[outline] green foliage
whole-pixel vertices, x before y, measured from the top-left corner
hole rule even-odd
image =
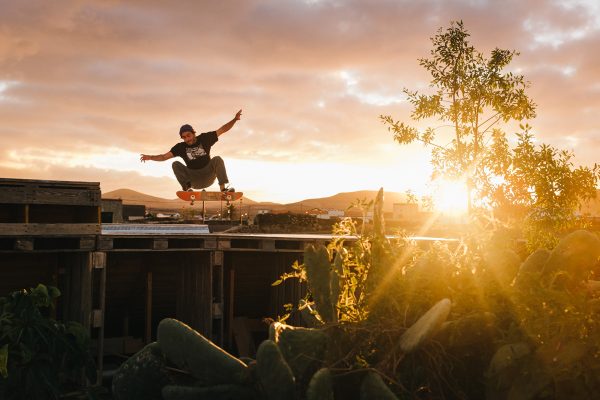
[[[265,394],[267,400],[288,400],[293,399],[295,390],[294,381],[295,379],[292,371],[285,360],[277,344],[270,340],[266,340],[262,342],[257,351],[257,371],[258,379]]]
[[[116,400],[162,400],[161,391],[164,386],[174,383],[168,372],[166,357],[157,342],[154,342],[149,344],[132,356],[119,367],[112,380],[112,394]]]
[[[600,166],[574,168],[572,163],[573,153],[544,144],[535,146],[529,125],[521,125],[522,133],[517,134],[518,142],[514,149],[509,149],[506,138],[502,132],[496,130],[492,147],[485,160],[487,174],[480,174],[481,189],[480,194],[480,201],[494,209],[496,218],[506,223],[513,224],[523,221],[524,232],[531,251],[541,247],[551,248],[555,246],[561,234],[570,230],[585,227],[585,221],[576,216],[574,212],[583,201],[593,198],[596,194],[596,185],[600,177]]]
[[[535,147],[529,125],[521,125],[522,133],[517,133],[518,143],[512,150],[504,132],[497,127],[499,122],[522,121],[535,117],[535,105],[525,93],[528,84],[522,75],[504,72],[518,52],[495,48],[487,59],[470,44],[468,32],[461,21],[452,23],[446,30],[440,29],[432,39],[431,57],[418,60],[429,73],[434,94],[424,94],[406,89],[404,91],[413,107],[411,118],[416,121],[436,118],[447,125],[427,128],[422,132],[404,122],[396,121],[390,116],[379,116],[399,144],[406,144],[419,141],[432,146],[433,179],[441,177],[466,181],[469,194],[469,210],[472,215],[481,215],[497,224],[505,224],[521,228],[531,251],[541,247],[553,248],[561,234],[586,225],[574,214],[582,201],[595,197],[596,187],[600,178],[600,166],[574,168],[572,163],[573,153],[544,144]],[[450,128],[452,139],[449,145],[441,146],[434,143],[440,127],[444,133]]]
[[[308,386],[306,396],[307,400],[334,400],[333,385],[332,378],[330,370],[326,368],[322,368],[315,373],[312,378]]]
[[[73,322],[61,323],[47,316],[48,310],[53,306],[53,302],[61,294],[57,288],[40,284],[35,288],[14,292],[9,296],[0,298],[0,399],[56,399],[66,392],[78,387],[84,370],[90,380],[95,379],[95,369],[90,350],[90,341],[87,331],[80,324]]]
[[[310,289],[319,312],[320,318],[325,322],[333,322],[338,321],[335,310],[339,285],[338,283],[339,279],[331,279],[337,277],[337,273],[330,263],[328,250],[323,246],[317,247],[309,246],[304,253],[304,263],[306,274]]]
[[[457,178],[467,176],[470,182],[480,167],[479,162],[486,145],[492,127],[501,121],[529,119],[535,117],[535,104],[524,94],[528,85],[523,76],[504,71],[518,53],[512,50],[494,49],[487,59],[470,44],[469,35],[462,21],[452,23],[444,32],[441,28],[432,39],[431,58],[423,58],[418,61],[431,75],[430,87],[434,89],[434,94],[425,94],[405,89],[404,91],[413,107],[411,118],[416,121],[435,118],[452,126],[453,136],[452,142],[447,146],[439,146],[434,143],[437,128],[430,127],[421,132],[403,122],[396,121],[390,116],[380,116],[382,120],[394,134],[394,139],[402,145],[417,141],[433,146],[432,155],[434,174]]]
[[[234,383],[243,384],[247,382],[249,373],[247,365],[222,349],[183,322],[170,318],[165,318],[159,324],[157,330],[157,340],[161,351],[165,354],[167,358],[179,368],[189,371],[191,375],[204,385],[212,385]]]
[[[364,378],[361,385],[360,390],[360,400],[378,399],[383,400],[396,400],[398,399],[395,395],[383,381],[381,377],[377,374],[373,372],[369,372]]]
[[[584,231],[577,231],[561,239],[553,251],[539,250],[523,261],[518,254],[512,231],[476,231],[457,243],[434,243],[427,249],[419,248],[407,238],[391,239],[375,231],[360,232],[355,222],[344,220],[337,226],[333,240],[325,247],[319,249],[323,270],[336,273],[340,289],[336,308],[338,321],[328,320],[320,328],[329,338],[324,358],[318,355],[312,356],[331,372],[335,395],[350,399],[355,398],[376,377],[381,389],[400,398],[427,396],[434,398],[565,398],[569,392],[576,398],[591,398],[600,388],[600,334],[600,282],[591,281],[600,260],[600,240],[597,235]],[[306,264],[295,265],[295,272],[287,277],[308,279],[308,288],[314,287],[313,279],[327,280],[327,274],[306,274]],[[306,299],[315,314],[320,315],[320,305],[310,296]],[[286,357],[302,353],[297,345]],[[371,205],[376,208],[383,197],[382,193]],[[376,225],[383,227],[383,220]]]

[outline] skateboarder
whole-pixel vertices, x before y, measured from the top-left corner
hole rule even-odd
[[[241,117],[242,110],[239,110],[233,119],[214,131],[205,132],[196,136],[196,132],[189,123],[182,125],[178,133],[183,141],[178,143],[167,153],[160,155],[151,155],[141,154],[140,161],[144,162],[148,160],[157,161],[165,161],[177,156],[184,160],[185,165],[178,161],[173,162],[172,166],[176,177],[184,191],[190,191],[194,188],[201,189],[208,187],[217,179],[221,192],[235,192],[233,188],[228,186],[229,183],[224,162],[220,156],[210,157],[210,148],[218,141],[218,137],[231,129]]]

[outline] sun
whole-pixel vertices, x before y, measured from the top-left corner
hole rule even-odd
[[[433,200],[434,208],[442,214],[451,215],[463,215],[467,213],[468,205],[468,191],[465,182],[456,180],[439,179],[433,182]]]

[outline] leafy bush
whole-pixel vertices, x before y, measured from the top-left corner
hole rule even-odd
[[[89,380],[95,379],[95,368],[90,351],[90,338],[84,327],[76,322],[59,322],[47,316],[47,312],[53,305],[54,300],[60,295],[60,291],[54,287],[41,284],[34,288],[14,292],[8,296],[0,298],[0,399],[56,399],[66,392],[80,386],[85,371]]]
[[[517,253],[516,242],[503,232],[475,231],[458,242],[438,243],[423,249],[403,235],[392,239],[385,236],[381,208],[383,194],[382,190],[374,204],[375,230],[366,234],[348,219],[336,226],[335,237],[327,247],[307,248],[303,265],[296,264],[292,273],[285,275],[281,279],[297,278],[307,281],[309,293],[297,306],[308,323],[320,327],[329,337],[327,354],[321,365],[332,372],[336,398],[356,398],[362,377],[369,372],[376,372],[399,397],[463,399],[478,398],[504,399],[571,398],[592,398],[600,389],[600,281],[594,281],[600,255],[600,240],[597,235],[586,231],[576,231],[562,238],[553,251],[539,250],[525,259]]]

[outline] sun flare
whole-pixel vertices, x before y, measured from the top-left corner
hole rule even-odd
[[[433,201],[435,209],[443,214],[456,215],[461,215],[466,214],[468,207],[468,191],[465,183],[461,181],[440,179],[434,182],[433,197]]]

